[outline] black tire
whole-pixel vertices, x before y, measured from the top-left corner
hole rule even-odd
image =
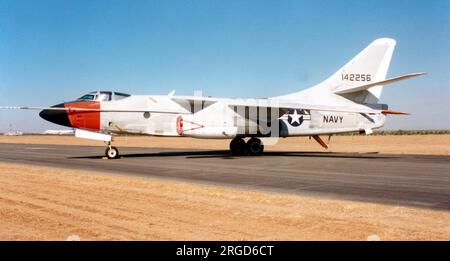
[[[244,140],[245,139],[239,138],[234,138],[230,143],[230,150],[233,155],[245,155],[246,151],[246,144]]]
[[[257,138],[252,138],[247,142],[246,146],[247,152],[250,155],[256,156],[258,155],[262,155],[264,150],[264,146],[261,140]]]
[[[119,150],[115,147],[108,147],[105,152],[106,157],[110,159],[115,159],[119,157]]]

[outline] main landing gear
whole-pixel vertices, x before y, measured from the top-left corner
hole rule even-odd
[[[108,146],[106,150],[105,151],[105,156],[109,159],[115,159],[119,158],[119,151],[116,147],[112,146],[111,147],[111,143],[108,143]]]
[[[261,140],[257,138],[250,138],[246,143],[244,139],[240,137],[235,137],[230,143],[230,150],[233,155],[246,155],[246,154],[255,156],[258,155],[262,155],[262,154],[264,150],[264,146]]]

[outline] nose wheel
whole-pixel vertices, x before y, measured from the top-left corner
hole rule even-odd
[[[108,146],[105,152],[106,157],[110,159],[115,159],[119,157],[119,152],[117,148],[113,146]]]
[[[261,140],[257,138],[253,138],[249,139],[246,143],[243,138],[239,137],[233,139],[230,143],[230,150],[233,155],[244,155],[248,154],[253,156],[262,155],[262,154],[264,150],[264,146]]]

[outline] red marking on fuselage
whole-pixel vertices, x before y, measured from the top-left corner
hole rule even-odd
[[[176,126],[177,132],[180,136],[183,135],[183,120],[182,116],[178,116],[177,119]]]
[[[100,130],[100,111],[71,111],[70,108],[76,108],[91,109],[100,110],[100,102],[72,102],[70,103],[64,103],[65,108],[69,108],[68,112],[67,110],[68,117],[73,128],[76,128],[89,130],[93,130],[97,131]]]
[[[178,116],[177,119],[176,126],[177,132],[180,136],[184,134],[186,132],[193,131],[199,129],[206,127],[205,126],[201,124],[193,122],[194,121],[187,121],[182,118],[182,116]],[[186,126],[184,126],[185,121],[187,124],[188,122],[189,129],[185,129]],[[197,127],[192,127],[190,126],[194,125]]]

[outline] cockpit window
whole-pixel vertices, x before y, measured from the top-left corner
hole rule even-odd
[[[116,100],[120,100],[128,97],[131,95],[123,93],[115,92],[114,95],[114,99]]]
[[[86,101],[91,101],[95,99],[95,95],[91,94],[87,94],[85,95],[84,95],[77,100],[81,100]]]
[[[111,99],[111,92],[100,92],[100,93],[97,100],[100,101],[110,101]]]

